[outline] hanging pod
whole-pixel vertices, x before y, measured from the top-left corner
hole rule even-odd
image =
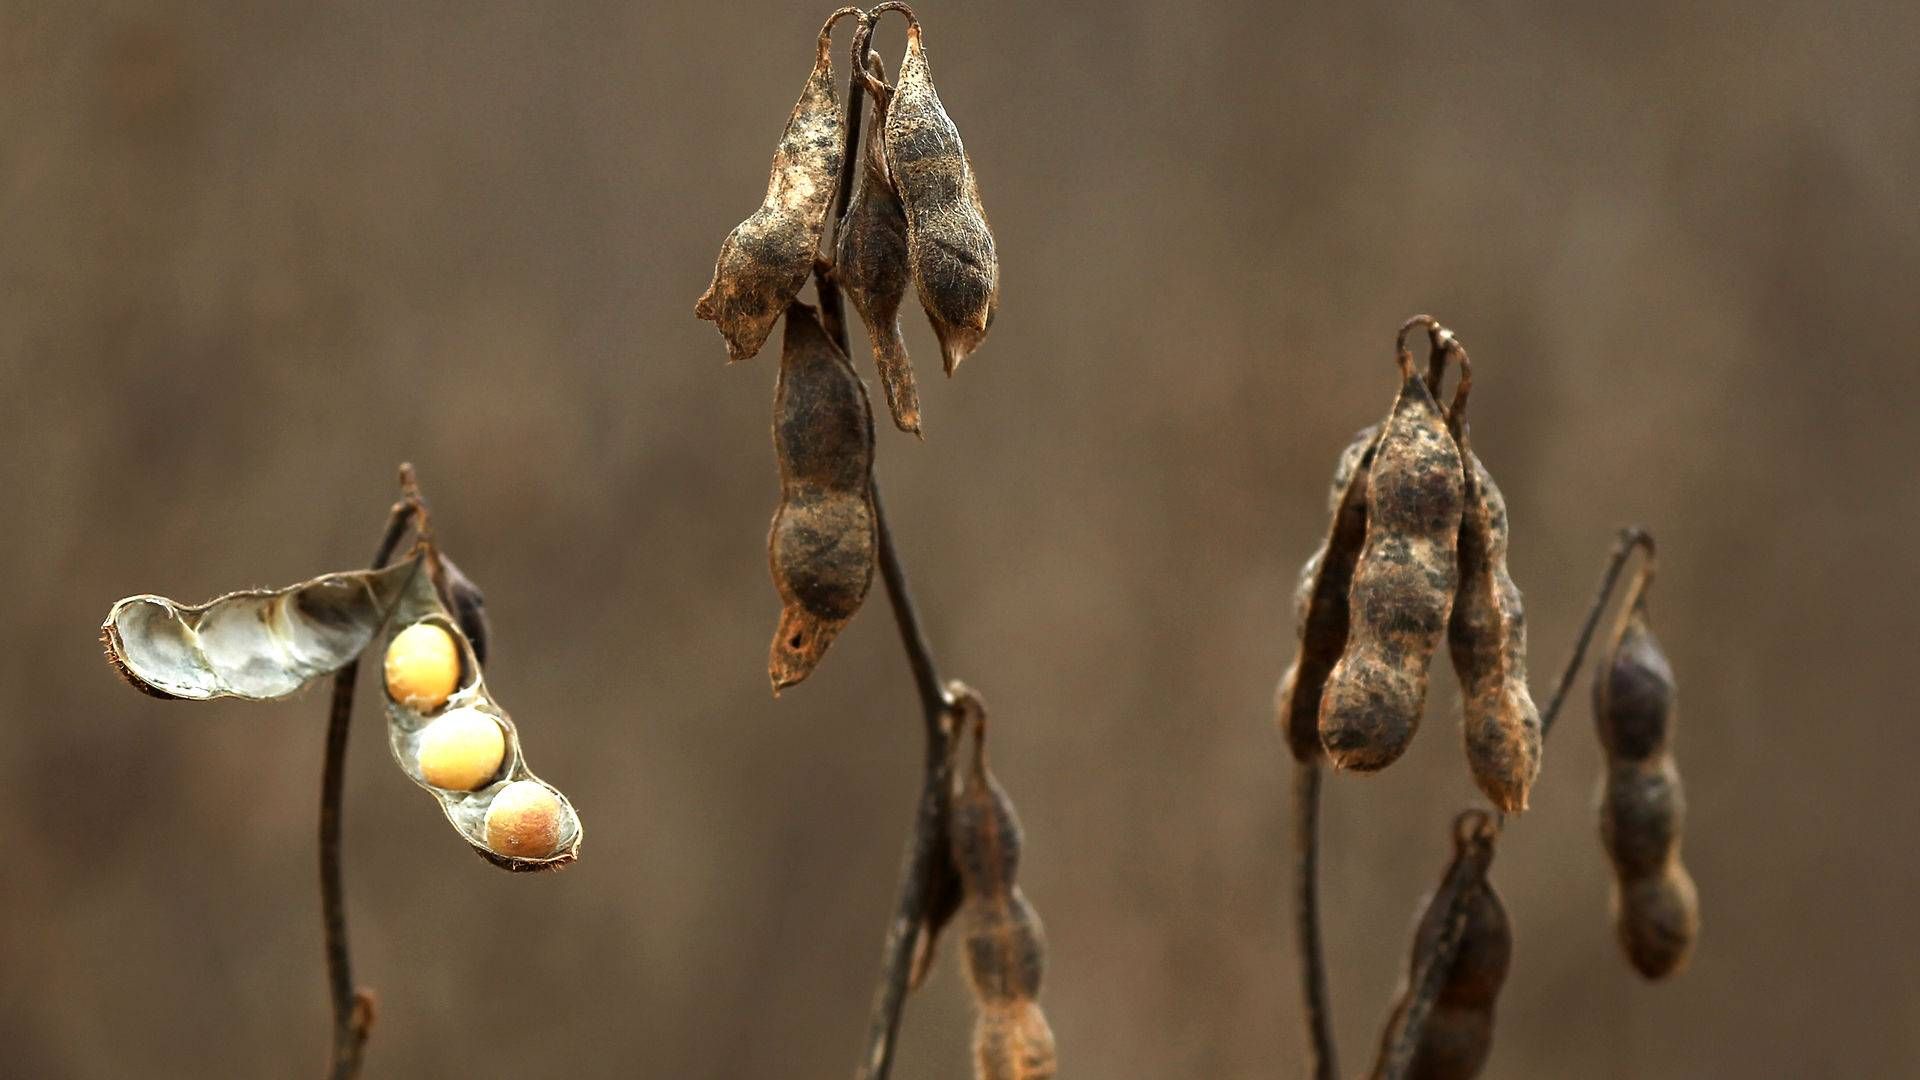
[[[761,206],[732,230],[723,243],[709,287],[696,304],[697,317],[714,322],[726,340],[731,363],[758,353],[782,312],[803,287],[813,267],[843,162],[846,119],[843,105],[836,97],[831,57],[831,29],[840,18],[859,13],[857,8],[843,8],[830,15],[819,35],[815,65],[794,108],[773,159],[767,190]]]
[[[1357,433],[1339,458],[1329,490],[1329,512],[1332,518],[1326,539],[1302,567],[1295,596],[1296,618],[1299,648],[1276,691],[1276,718],[1296,760],[1302,763],[1318,759],[1323,753],[1318,728],[1318,714],[1327,676],[1345,649],[1350,615],[1349,596],[1353,572],[1365,538],[1367,478],[1381,425],[1374,424]]]
[[[919,22],[902,4],[886,3],[872,9],[875,15],[887,10],[902,10],[908,20],[907,49],[884,121],[886,164],[904,206],[911,272],[918,295],[942,346],[945,371],[951,375],[959,363],[981,343],[994,318],[1000,278],[994,240],[980,203],[976,181],[957,129],[944,109],[932,82]]]
[[[1486,814],[1471,810],[1455,822],[1455,854],[1441,885],[1424,909],[1416,929],[1407,978],[1385,1031],[1389,1044],[1398,1035],[1415,988],[1413,982],[1423,958],[1434,955],[1456,897],[1463,893],[1464,919],[1458,945],[1441,981],[1406,1075],[1417,1080],[1470,1080],[1481,1072],[1491,1051],[1496,1000],[1511,965],[1512,933],[1507,913],[1487,874],[1492,860],[1495,830]],[[1459,874],[1458,890],[1450,889]]]
[[[956,745],[965,739],[971,726],[973,738],[971,754],[957,749],[961,761],[953,776],[949,812],[950,846],[963,894],[966,969],[977,1007],[974,1044],[975,1080],[1051,1080],[1057,1071],[1054,1037],[1037,1000],[1044,966],[1045,940],[1039,917],[1016,884],[1023,838],[1012,804],[988,768],[985,747],[985,711],[978,698],[962,687],[956,695]]]
[[[884,121],[889,93],[879,55],[867,52],[868,87],[874,102],[877,121],[868,131],[857,178],[846,213],[838,228],[834,275],[868,331],[871,349],[894,423],[902,432],[920,433],[919,399],[907,350],[899,323],[899,311],[910,281],[907,228],[904,209],[887,171],[884,155]]]
[[[131,596],[113,605],[101,630],[109,661],[133,686],[157,697],[196,700],[229,697],[263,701],[284,697],[354,661],[385,630],[382,669],[392,752],[406,775],[435,796],[458,833],[484,857],[510,871],[556,868],[576,858],[582,833],[578,817],[564,796],[527,771],[513,723],[485,689],[476,648],[464,625],[478,627],[479,591],[458,574],[428,569],[436,554],[423,542],[408,558],[384,569],[329,574],[287,588],[234,593],[190,607],[156,595]],[[472,603],[463,616],[443,603],[439,587]]]
[[[1593,705],[1599,738],[1607,759],[1598,798],[1601,840],[1614,871],[1611,908],[1622,948],[1632,966],[1647,979],[1661,979],[1685,968],[1699,931],[1700,919],[1697,889],[1680,856],[1686,809],[1684,792],[1671,744],[1677,714],[1675,684],[1671,667],[1651,628],[1647,599],[1654,570],[1652,539],[1643,532],[1628,536],[1648,553],[1601,657],[1593,686]]]
[[[1456,354],[1462,371],[1447,421],[1464,461],[1464,508],[1458,538],[1458,586],[1448,628],[1449,650],[1461,688],[1463,740],[1473,779],[1490,801],[1503,812],[1514,813],[1527,809],[1529,791],[1540,769],[1542,748],[1541,720],[1527,684],[1525,616],[1521,595],[1508,572],[1509,519],[1503,496],[1470,445],[1465,411],[1471,384],[1471,361],[1456,339],[1434,326],[1436,353],[1443,348]]]
[[[1350,619],[1346,648],[1329,675],[1321,700],[1318,725],[1322,744],[1336,767],[1367,772],[1383,768],[1400,757],[1416,732],[1425,706],[1430,658],[1446,634],[1457,581],[1456,551],[1463,510],[1464,484],[1460,452],[1426,383],[1414,370],[1403,330],[1396,357],[1403,384],[1380,434],[1367,480],[1365,542],[1355,566],[1349,599]]]
[[[769,564],[783,607],[770,650],[769,673],[775,692],[804,680],[818,664],[837,633],[858,610],[870,586],[876,562],[878,540],[871,485],[874,433],[865,388],[839,346],[825,333],[812,307],[796,302],[788,307],[774,412],[773,439],[781,478],[781,499],[769,533]]]
[[[428,572],[410,577],[389,620],[383,671],[390,748],[402,771],[439,802],[451,826],[482,857],[510,871],[553,869],[575,860],[583,836],[578,816],[564,795],[538,778],[527,767],[514,722],[488,691],[472,642],[443,601]],[[407,677],[407,661],[422,652],[432,658],[438,648],[407,645],[409,638],[450,644],[455,664],[452,680],[441,681],[425,696],[400,692],[416,680]],[[429,679],[441,678],[437,663],[429,667]],[[452,682],[444,696],[436,691]]]

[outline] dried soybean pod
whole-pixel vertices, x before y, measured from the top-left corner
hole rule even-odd
[[[487,663],[491,637],[490,621],[486,612],[484,594],[476,584],[469,578],[443,553],[436,560],[438,572],[435,583],[443,603],[453,614],[456,621],[471,643],[476,660],[482,667]]]
[[[1327,537],[1302,568],[1296,593],[1296,624],[1300,643],[1296,656],[1276,690],[1276,717],[1296,760],[1303,762],[1317,759],[1322,753],[1317,716],[1326,679],[1344,649],[1348,634],[1349,596],[1353,570],[1365,538],[1367,476],[1380,427],[1377,423],[1357,433],[1338,460],[1329,492],[1329,511],[1332,517]]]
[[[108,661],[135,689],[159,698],[197,700],[227,697],[263,701],[288,695],[352,662],[376,636],[421,563],[417,556],[382,569],[329,574],[281,589],[234,592],[194,607],[155,595],[130,596],[114,604],[100,630]]]
[[[876,564],[877,537],[870,485],[874,435],[865,389],[844,353],[824,331],[812,307],[796,302],[788,307],[775,405],[774,440],[782,484],[782,497],[769,533],[769,564],[783,607],[770,650],[769,673],[776,693],[807,678],[844,624],[855,614],[867,593]]]
[[[1440,888],[1431,898],[1416,929],[1407,979],[1388,1025],[1382,1059],[1408,1018],[1423,960],[1435,955],[1457,902],[1462,916],[1458,945],[1439,982],[1406,1075],[1421,1080],[1469,1080],[1481,1073],[1491,1050],[1496,999],[1511,964],[1512,934],[1506,910],[1487,876],[1493,853],[1494,827],[1485,814],[1471,810],[1455,822],[1455,855]]]
[[[1526,632],[1521,594],[1506,569],[1510,526],[1504,499],[1489,473],[1470,447],[1465,410],[1471,383],[1471,364],[1464,349],[1449,335],[1444,344],[1458,356],[1462,374],[1449,413],[1449,425],[1465,463],[1465,503],[1458,539],[1458,585],[1448,630],[1450,654],[1461,685],[1462,731],[1470,769],[1477,785],[1501,812],[1514,813],[1527,809],[1528,794],[1540,768],[1542,745],[1540,718],[1527,683]]]
[[[994,240],[981,206],[975,176],[956,127],[947,114],[933,85],[918,19],[903,3],[882,3],[872,11],[900,10],[908,20],[907,49],[884,124],[886,164],[904,206],[911,272],[920,300],[942,345],[945,371],[949,374],[981,343],[994,318],[999,286],[998,263]]]
[[[1599,811],[1601,839],[1615,873],[1611,906],[1620,943],[1631,965],[1647,979],[1661,979],[1684,968],[1699,930],[1698,892],[1680,857],[1686,807],[1683,788],[1671,746],[1676,715],[1675,686],[1671,668],[1651,629],[1646,599],[1655,569],[1652,539],[1642,532],[1633,538],[1644,546],[1647,555],[1600,660],[1593,691],[1596,725],[1608,762],[1600,784]]]
[[[964,739],[970,724],[974,742],[954,775],[949,811],[950,846],[964,896],[966,968],[978,1009],[974,1041],[976,1080],[1047,1080],[1057,1073],[1054,1038],[1037,1001],[1044,964],[1044,936],[1040,920],[1016,884],[1023,837],[1012,804],[989,771],[985,748],[985,712],[977,697],[968,692],[957,695],[959,721],[955,739]]]
[[[495,865],[516,872],[559,869],[577,859],[583,836],[582,820],[564,794],[532,773],[525,758],[516,724],[488,689],[473,645],[431,578],[425,571],[409,577],[387,621],[388,649],[404,634],[423,625],[436,628],[452,639],[460,656],[458,685],[447,699],[436,704],[397,699],[390,690],[385,696],[390,751],[406,775],[438,802],[449,823],[474,852]],[[420,558],[431,563],[439,558],[426,541]]]
[[[919,400],[906,347],[899,325],[899,309],[909,284],[907,225],[901,201],[885,168],[883,122],[870,127],[862,154],[862,165],[847,211],[838,228],[835,275],[867,329],[873,354],[895,425],[904,432],[920,433]],[[877,53],[868,52],[866,62],[877,116],[884,118],[888,91],[884,83],[884,71]]]
[[[1352,577],[1348,641],[1324,688],[1318,720],[1321,742],[1336,767],[1364,771],[1382,769],[1400,756],[1417,730],[1425,704],[1428,664],[1446,632],[1457,580],[1456,550],[1463,510],[1464,484],[1460,453],[1427,386],[1414,369],[1404,342],[1396,354],[1403,384],[1381,433],[1367,477],[1366,538]]]
[[[844,108],[835,93],[831,56],[831,29],[839,19],[859,12],[850,6],[832,13],[820,32],[815,63],[774,155],[768,187],[760,207],[733,229],[723,243],[710,285],[695,306],[697,317],[714,322],[727,342],[730,363],[758,353],[780,315],[804,285],[813,268],[843,161],[846,120]]]

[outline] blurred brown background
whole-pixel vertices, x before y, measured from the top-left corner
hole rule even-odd
[[[1897,1076],[1920,1061],[1913,663],[1913,304],[1920,273],[1920,79],[1912,4],[1350,6],[1282,14],[1265,4],[926,5],[922,12],[937,82],[970,147],[1004,262],[1003,306],[990,340],[950,383],[917,311],[908,318],[929,419],[924,446],[882,427],[878,472],[943,668],[981,688],[995,715],[995,760],[1029,830],[1024,883],[1052,939],[1045,995],[1068,1078],[1291,1076],[1303,1053],[1288,910],[1286,757],[1268,719],[1270,688],[1291,653],[1291,582],[1323,530],[1323,485],[1343,440],[1390,402],[1392,329],[1415,310],[1438,313],[1474,348],[1476,446],[1507,491],[1544,697],[1620,522],[1649,523],[1664,551],[1655,614],[1681,680],[1690,862],[1707,918],[1693,970],[1668,986],[1641,985],[1614,948],[1590,801],[1599,762],[1581,683],[1534,800],[1495,865],[1519,938],[1488,1076]],[[836,1077],[855,1064],[916,782],[919,732],[910,682],[878,589],[811,682],[773,702],[763,664],[777,605],[763,556],[775,485],[767,428],[774,356],[726,368],[720,338],[690,313],[722,236],[753,207],[827,5],[14,3],[0,4],[0,477],[9,511],[0,577],[0,1072],[19,1077],[314,1076],[327,1033],[313,849],[325,690],[275,705],[158,703],[129,691],[100,660],[93,630],[115,597],[154,590],[188,601],[361,564],[372,551],[401,458],[417,462],[447,547],[487,589],[498,635],[491,683],[520,722],[535,767],[571,794],[589,825],[582,863],[557,876],[509,877],[475,859],[390,763],[368,683],[351,752],[347,870],[358,974],[381,998],[369,1076]],[[1348,1073],[1370,1060],[1419,895],[1438,878],[1450,813],[1471,802],[1444,661],[1425,736],[1384,776],[1331,783],[1325,894],[1335,1010]],[[970,1007],[951,952],[907,1012],[898,1076],[965,1076]]]

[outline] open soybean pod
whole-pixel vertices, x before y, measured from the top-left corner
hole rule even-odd
[[[1276,691],[1276,718],[1297,761],[1313,761],[1323,754],[1317,721],[1326,678],[1344,650],[1348,634],[1350,589],[1353,571],[1365,538],[1367,476],[1380,427],[1377,423],[1357,433],[1339,458],[1329,490],[1329,512],[1332,518],[1325,541],[1303,566],[1296,591],[1296,622],[1300,645],[1293,662],[1284,675]]]
[[[949,842],[962,889],[967,973],[978,1008],[974,1038],[975,1080],[1048,1080],[1057,1074],[1054,1036],[1037,1001],[1044,965],[1045,943],[1041,921],[1016,884],[1023,838],[1012,804],[988,769],[985,748],[985,713],[978,697],[958,686],[956,744],[964,740],[970,725],[974,740],[970,754],[957,748],[962,763],[954,772],[949,811]]]
[[[994,240],[981,206],[975,177],[955,124],[947,114],[934,87],[917,18],[901,3],[883,3],[872,10],[875,15],[888,10],[901,10],[908,20],[907,47],[885,122],[886,163],[904,207],[912,276],[918,295],[942,347],[945,370],[949,374],[981,343],[994,318],[999,286],[998,263]]]
[[[425,572],[409,577],[390,616],[383,667],[390,747],[397,763],[413,781],[436,798],[454,829],[483,858],[510,871],[554,870],[576,859],[582,838],[581,820],[566,797],[528,770],[514,722],[488,691],[473,645]]]
[[[873,426],[864,386],[839,346],[825,333],[812,307],[796,302],[788,308],[774,411],[774,440],[781,479],[781,499],[769,533],[769,564],[783,607],[770,650],[769,674],[776,693],[807,678],[839,631],[858,610],[869,589],[876,564],[878,540],[872,493]]]
[[[899,323],[899,310],[910,282],[906,217],[884,160],[884,116],[890,91],[884,82],[884,70],[877,53],[867,52],[867,83],[880,121],[869,129],[861,156],[861,164],[845,217],[838,226],[835,275],[868,331],[871,348],[896,428],[916,434],[920,431],[919,400],[908,353]],[[864,30],[856,40],[863,44],[867,36]]]
[[[1458,539],[1458,587],[1448,629],[1450,653],[1461,686],[1462,732],[1470,770],[1477,785],[1495,806],[1507,814],[1524,811],[1541,763],[1542,739],[1540,716],[1527,684],[1526,629],[1522,598],[1506,567],[1510,528],[1505,500],[1489,472],[1471,449],[1465,411],[1471,384],[1471,364],[1464,349],[1448,334],[1443,344],[1457,354],[1462,371],[1449,415],[1449,425],[1464,459],[1465,503]]]
[[[697,317],[714,322],[726,340],[730,362],[752,357],[760,350],[778,318],[804,285],[814,265],[829,210],[835,196],[845,148],[846,115],[835,91],[831,55],[831,29],[840,18],[858,14],[857,7],[834,11],[820,31],[815,64],[793,110],[773,160],[768,186],[761,206],[732,230],[723,243],[710,285],[695,305]]]
[[[1425,706],[1430,658],[1445,636],[1457,581],[1456,551],[1463,510],[1464,484],[1460,452],[1425,381],[1415,372],[1403,331],[1396,357],[1403,383],[1381,432],[1367,479],[1366,539],[1355,566],[1349,599],[1350,616],[1347,646],[1327,679],[1318,718],[1321,741],[1335,767],[1368,772],[1386,767],[1402,754],[1417,730]]]
[[[1652,538],[1639,532],[1632,536],[1648,553],[1599,663],[1592,691],[1597,729],[1608,760],[1601,782],[1599,809],[1601,839],[1615,873],[1611,907],[1622,948],[1633,967],[1648,979],[1660,979],[1685,968],[1700,928],[1697,888],[1681,860],[1681,841],[1687,804],[1671,745],[1677,713],[1674,674],[1651,628],[1646,600],[1654,570]]]
[[[1439,974],[1438,985],[1405,1076],[1419,1080],[1469,1080],[1481,1072],[1491,1052],[1496,999],[1511,966],[1512,934],[1507,912],[1488,877],[1496,832],[1487,814],[1472,810],[1455,821],[1455,854],[1441,883],[1421,915],[1414,937],[1408,976],[1385,1033],[1389,1044],[1398,1036],[1410,1010],[1422,964],[1435,954],[1457,904],[1463,916],[1458,944],[1445,971]]]
[[[136,595],[114,603],[101,629],[108,660],[133,687],[159,698],[201,700],[228,697],[262,701],[284,697],[352,662],[372,642],[407,585],[419,574],[419,556],[383,569],[332,573],[281,589],[239,591],[193,607],[156,595]]]

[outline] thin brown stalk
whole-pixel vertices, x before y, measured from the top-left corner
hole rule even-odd
[[[1598,589],[1550,700],[1541,713],[1541,735],[1544,740],[1564,704],[1591,642],[1601,616],[1633,550],[1642,548],[1651,559],[1655,549],[1651,533],[1642,526],[1628,526],[1620,529]]]
[[[943,685],[910,592],[904,568],[887,519],[876,476],[871,484],[879,564],[895,621],[921,703],[925,737],[921,789],[900,878],[896,902],[883,947],[882,972],[874,996],[865,1051],[855,1074],[862,1080],[886,1080],[889,1074],[915,953],[929,907],[937,859],[943,857],[951,763],[953,700]],[[837,238],[851,199],[855,170],[861,163],[863,109],[869,90],[864,61],[872,25],[871,16],[862,15],[853,39],[853,73],[849,78],[845,151],[837,190],[829,250],[838,250]],[[851,351],[842,295],[833,279],[833,264],[826,258],[816,259],[815,280],[823,325],[844,351]]]
[[[341,856],[341,831],[345,759],[359,663],[357,659],[339,670],[335,676],[326,737],[319,822],[320,883],[326,957],[333,1021],[328,1077],[332,1080],[349,1080],[358,1076],[373,1019],[374,1001],[372,992],[354,987],[347,931]],[[410,525],[418,523],[422,510],[410,465],[401,465],[402,499],[392,507],[386,530],[370,566],[377,571],[390,561]]]
[[[1293,792],[1296,869],[1295,924],[1302,979],[1302,990],[1311,1049],[1308,1074],[1314,1080],[1335,1080],[1338,1070],[1317,901],[1318,877],[1319,825],[1322,773],[1319,762],[1311,760],[1295,764]]]

